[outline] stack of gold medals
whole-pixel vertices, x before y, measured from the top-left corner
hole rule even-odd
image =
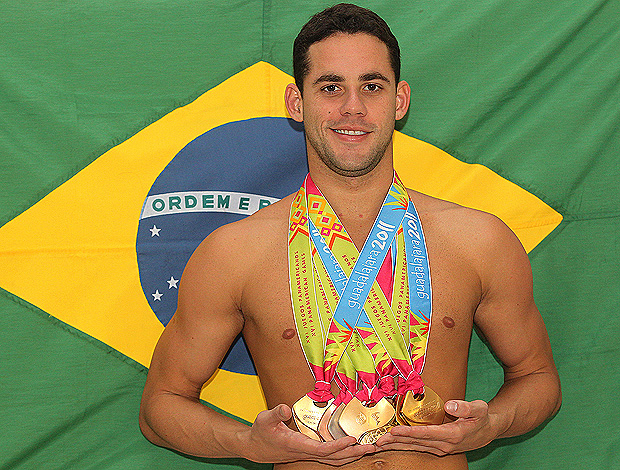
[[[303,351],[315,379],[315,387],[293,405],[293,418],[300,432],[314,439],[326,441],[352,435],[361,443],[373,443],[395,425],[442,424],[444,416],[443,402],[439,396],[423,384],[420,374],[424,365],[432,309],[430,275],[423,233],[416,210],[400,180],[395,174],[393,183],[361,252],[357,250],[335,213],[308,175],[292,204],[289,234],[289,261],[290,283],[296,325]],[[334,380],[341,392],[335,398],[330,390]]]

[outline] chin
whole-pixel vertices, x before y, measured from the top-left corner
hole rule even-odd
[[[380,160],[377,160],[363,166],[341,166],[334,164],[332,161],[331,164],[327,163],[327,166],[338,175],[348,177],[359,177],[368,174],[374,170],[377,166]]]
[[[332,171],[340,176],[349,177],[359,177],[370,173],[377,167],[384,157],[386,148],[377,148],[366,153],[359,154],[354,152],[350,153],[351,149],[341,149],[340,153],[336,152],[333,147],[328,145],[324,142],[318,143],[318,145],[313,145],[312,139],[309,143],[311,144],[321,161]]]

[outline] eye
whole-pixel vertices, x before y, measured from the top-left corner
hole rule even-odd
[[[328,93],[335,93],[339,91],[341,89],[335,84],[329,84],[325,86],[320,89]]]
[[[373,83],[368,83],[362,88],[366,91],[372,92],[376,92],[382,89],[382,88],[379,84]]]

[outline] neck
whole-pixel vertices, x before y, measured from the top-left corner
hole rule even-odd
[[[385,165],[381,163],[368,174],[356,177],[347,177],[339,175],[324,167],[320,168],[310,168],[310,173],[314,182],[326,198],[346,229],[357,248],[361,249],[369,233],[392,183],[393,177],[393,168],[390,159]]]

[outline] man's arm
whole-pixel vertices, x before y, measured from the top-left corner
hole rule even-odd
[[[346,438],[328,443],[320,443],[288,428],[283,422],[291,418],[291,409],[284,404],[260,413],[251,427],[220,414],[202,404],[198,398],[204,384],[216,370],[235,337],[242,331],[244,321],[239,305],[247,267],[236,261],[249,253],[238,253],[243,243],[235,245],[238,231],[224,226],[205,240],[192,256],[186,267],[180,285],[177,311],[161,336],[153,355],[142,399],[139,422],[143,434],[156,445],[167,447],[192,455],[207,457],[240,457],[259,462],[282,462],[300,460],[313,460],[340,465],[355,460],[367,452],[374,450],[374,446],[353,446],[355,438]]]
[[[447,400],[445,407],[447,413],[457,418],[454,422],[438,426],[398,427],[376,443],[383,449],[403,449],[430,452],[437,455],[462,452],[482,447],[497,438],[519,435],[529,431],[557,412],[561,402],[559,377],[553,360],[547,330],[533,300],[532,275],[529,260],[516,236],[498,219],[484,216],[480,225],[472,235],[476,237],[477,270],[480,274],[482,296],[474,317],[475,322],[504,369],[504,383],[496,395],[488,404],[480,400],[469,402],[458,400]]]

